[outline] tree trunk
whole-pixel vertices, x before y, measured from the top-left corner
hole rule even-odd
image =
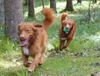
[[[27,6],[28,4],[28,0],[24,0],[24,5]]]
[[[32,17],[35,18],[35,11],[34,6],[35,8],[34,1],[35,0],[28,0],[28,17]]]
[[[74,11],[73,6],[72,0],[66,0],[66,5],[65,9],[60,12],[73,11]]]
[[[72,0],[66,0],[66,6],[64,10],[63,11],[63,12],[68,11],[74,11],[73,6]]]
[[[5,34],[6,36],[11,38],[11,40],[15,40],[18,39],[18,24],[23,21],[23,8],[22,3],[23,5],[23,0],[4,0],[4,4],[5,14]]]
[[[89,3],[88,15],[87,21],[90,22],[91,20],[91,0]]]
[[[50,8],[52,8],[57,14],[56,5],[56,0],[50,0]]]
[[[3,5],[4,1],[5,0],[0,0],[0,24],[4,24],[5,20],[3,19],[5,19],[4,10],[4,3]]]
[[[72,0],[65,0],[67,1],[66,6],[67,11],[74,11],[73,7]]]
[[[42,1],[42,5],[44,9],[44,0],[40,0]]]
[[[77,3],[82,3],[82,0],[77,0]]]
[[[93,0],[93,3],[97,3],[97,0]]]

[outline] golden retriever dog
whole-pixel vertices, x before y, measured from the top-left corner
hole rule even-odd
[[[23,22],[19,24],[18,29],[19,32],[18,33],[20,41],[20,45],[22,49],[22,54],[23,62],[24,66],[28,67],[28,71],[30,72],[34,71],[36,67],[40,64],[43,64],[44,60],[44,56],[46,47],[48,40],[48,38],[46,30],[52,23],[54,20],[54,14],[53,10],[48,8],[44,8],[42,11],[42,13],[45,17],[42,24],[38,24],[29,22]],[[33,60],[32,61],[30,64],[29,60],[29,56],[31,56]]]
[[[59,45],[60,50],[67,48],[73,38],[76,28],[76,22],[73,20],[69,18],[68,19],[68,14],[66,13],[62,13],[61,18],[61,22],[60,33],[60,37],[59,35],[60,39],[60,47]]]

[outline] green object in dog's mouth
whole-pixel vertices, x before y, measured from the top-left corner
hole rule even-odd
[[[64,27],[63,31],[67,34],[68,34],[69,30],[67,27]]]

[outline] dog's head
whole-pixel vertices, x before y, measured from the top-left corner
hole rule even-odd
[[[29,40],[35,35],[36,29],[33,23],[22,22],[24,23],[20,23],[18,27],[18,33],[20,41],[20,46],[25,46],[29,44]]]
[[[63,30],[67,35],[73,27],[74,24],[75,26],[75,22],[73,20],[67,19],[68,20],[64,20],[62,23],[64,24],[62,24],[63,28]]]

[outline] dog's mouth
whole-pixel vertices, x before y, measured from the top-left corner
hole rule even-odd
[[[67,34],[69,33],[69,28],[68,27],[64,27],[63,31]]]
[[[27,45],[28,45],[28,39],[26,39],[21,41],[20,42],[20,46],[23,47]]]
[[[20,41],[20,46],[23,47],[28,45],[29,44],[29,40],[33,37],[31,36],[28,37],[28,38]]]

